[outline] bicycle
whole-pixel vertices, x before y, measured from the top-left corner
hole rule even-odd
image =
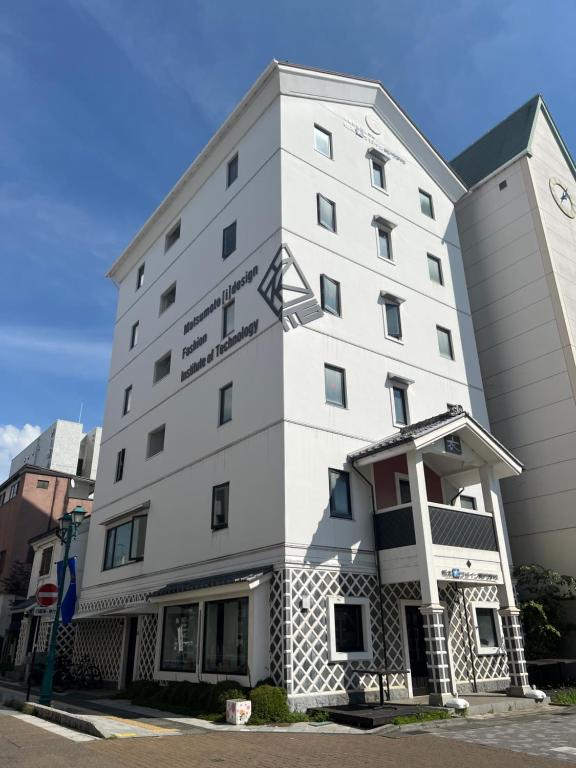
[[[62,659],[58,658],[53,680],[53,687],[55,691],[62,692],[72,687],[93,688],[101,687],[102,683],[102,676],[99,667],[93,663],[88,655],[84,655],[77,662],[69,663]]]

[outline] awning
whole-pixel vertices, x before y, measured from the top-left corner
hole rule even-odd
[[[267,574],[272,572],[274,566],[268,565],[259,568],[218,574],[189,580],[169,583],[164,587],[150,595],[150,599],[161,597],[192,591],[242,583],[251,583],[257,581]]]
[[[18,613],[23,613],[28,611],[28,610],[36,605],[36,597],[31,597],[24,600],[16,602],[12,605],[11,610],[11,614]]]
[[[73,618],[73,622],[86,619],[107,618],[119,618],[125,616],[135,616],[147,614],[153,614],[157,613],[157,607],[152,605],[146,601],[141,601],[128,604],[124,606],[107,608],[96,611],[87,611],[83,613],[76,613]]]

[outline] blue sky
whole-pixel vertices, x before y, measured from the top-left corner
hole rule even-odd
[[[271,59],[276,58],[381,80],[433,143],[449,159],[538,91],[542,92],[570,149],[576,149],[576,94],[573,55],[576,3],[559,0],[367,0],[360,2],[292,0],[23,0],[1,4],[0,14],[0,246],[2,299],[0,306],[0,479],[5,473],[7,458],[30,439],[32,427],[44,428],[57,418],[78,419],[81,404],[87,429],[101,423],[115,310],[115,289],[103,274]]]

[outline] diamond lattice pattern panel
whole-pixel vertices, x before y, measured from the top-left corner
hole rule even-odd
[[[119,681],[122,643],[124,624],[123,618],[80,621],[76,623],[76,634],[73,658],[75,662],[80,660],[84,655],[88,655],[91,661],[99,667],[103,680],[115,683]]]
[[[30,623],[31,623],[27,617],[23,617],[21,624],[14,660],[15,665],[19,665],[25,662],[27,640]]]
[[[285,613],[283,609],[283,583],[286,571],[282,570],[274,571],[270,587],[270,676],[278,686],[286,686],[283,660],[284,654],[284,619]]]
[[[284,595],[284,618],[286,623],[291,611],[292,637],[287,634],[288,622],[284,632],[284,667],[285,683],[292,694],[340,692],[360,689],[377,688],[377,682],[374,676],[361,673],[362,669],[383,665],[383,651],[376,577],[371,575],[312,569],[288,569],[289,593]],[[370,613],[374,659],[368,662],[354,662],[328,663],[327,597],[331,595],[361,597],[367,597],[370,601]],[[299,610],[299,600],[304,597],[310,597],[310,611]]]
[[[137,679],[147,680],[153,678],[154,670],[157,628],[158,620],[157,615],[151,614],[140,616],[139,631],[138,664],[137,671]]]
[[[410,665],[405,662],[404,654],[400,612],[400,600],[412,600],[419,601],[421,597],[419,582],[407,582],[382,586],[382,597],[386,637],[387,660],[388,668],[403,669]],[[390,687],[405,687],[406,683],[404,674],[390,675]]]

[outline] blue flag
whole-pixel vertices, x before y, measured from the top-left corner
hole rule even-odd
[[[76,591],[76,567],[77,557],[68,558],[68,566],[70,573],[70,582],[65,596],[62,602],[61,609],[62,622],[65,626],[70,623],[75,613],[77,596]],[[58,563],[58,566],[63,565],[63,563]],[[59,575],[59,582],[60,580],[60,573]]]

